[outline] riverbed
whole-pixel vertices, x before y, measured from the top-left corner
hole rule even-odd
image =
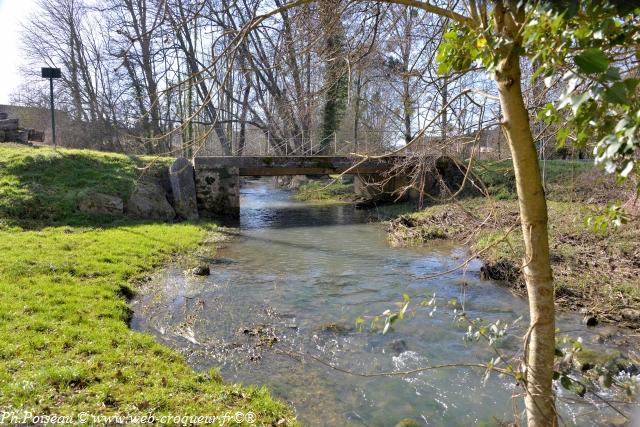
[[[315,206],[295,201],[292,192],[273,188],[268,179],[246,183],[241,190],[241,216],[239,232],[219,249],[209,277],[196,277],[174,266],[153,277],[151,291],[134,300],[132,328],[154,334],[160,342],[181,350],[195,369],[218,368],[226,381],[262,385],[292,404],[304,426],[392,426],[407,418],[420,425],[493,425],[514,420],[514,394],[521,391],[510,378],[493,375],[483,382],[483,371],[462,367],[437,369],[406,376],[356,376],[345,372],[368,373],[395,372],[442,364],[486,363],[495,356],[486,345],[464,342],[467,325],[454,319],[452,300],[456,299],[458,312],[462,302],[468,319],[509,322],[521,317],[526,325],[527,303],[493,282],[479,280],[479,263],[473,261],[467,268],[431,278],[423,277],[451,270],[469,256],[466,250],[446,242],[434,243],[423,247],[394,248],[389,245],[384,227],[376,221],[376,210],[358,210],[348,204]],[[374,318],[388,309],[397,311],[405,293],[411,298],[407,315],[383,335],[379,328],[370,328]],[[564,423],[571,425],[604,425],[607,412],[585,416],[581,408],[559,404]],[[578,315],[560,314],[557,326],[589,341],[596,332],[581,325]],[[517,351],[523,344],[514,337],[501,344],[504,351]],[[516,398],[515,414],[523,410],[520,400]],[[419,302],[433,299],[432,305],[419,306]]]

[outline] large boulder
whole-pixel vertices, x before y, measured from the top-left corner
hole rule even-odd
[[[96,192],[81,195],[78,202],[78,208],[81,212],[93,215],[101,215],[118,216],[123,214],[123,200],[117,196]]]
[[[634,190],[634,194],[630,197],[628,199],[622,206],[626,213],[633,217],[640,217],[640,197],[637,196]]]
[[[44,138],[45,136],[43,131],[39,131],[32,129],[27,129],[28,135],[28,140],[31,141],[44,142]]]
[[[169,172],[169,176],[174,202],[173,206],[177,215],[183,219],[191,220],[198,218],[198,213],[196,197],[196,191],[194,170],[192,165],[186,158],[180,157],[172,165]]]
[[[159,184],[150,182],[139,182],[127,202],[126,207],[126,211],[129,216],[140,219],[147,219],[167,221],[174,219],[176,214],[174,209],[168,201],[164,190]]]
[[[273,183],[275,188],[288,188],[291,182],[291,176],[276,176],[274,177],[273,178]]]
[[[344,184],[354,184],[355,178],[355,176],[353,175],[342,175],[340,178],[341,183]]]
[[[299,189],[302,185],[306,184],[310,181],[309,180],[306,175],[295,175],[291,177],[288,187],[291,189],[295,190]]]
[[[0,130],[7,131],[17,131],[19,128],[19,120],[17,119],[3,119],[5,120],[0,120]]]

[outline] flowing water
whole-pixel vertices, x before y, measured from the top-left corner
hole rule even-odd
[[[356,210],[351,206],[311,206],[294,200],[290,192],[274,189],[267,180],[247,183],[242,190],[240,233],[219,250],[209,278],[196,277],[177,269],[168,269],[153,282],[154,291],[134,301],[133,328],[151,332],[163,343],[181,349],[196,369],[219,368],[226,381],[267,385],[275,395],[291,402],[304,426],[394,426],[400,419],[411,418],[420,425],[495,425],[502,420],[513,420],[512,394],[519,391],[508,378],[493,376],[483,383],[483,372],[467,368],[443,368],[406,376],[353,376],[340,370],[364,373],[408,370],[430,365],[486,362],[494,356],[483,344],[464,344],[466,326],[455,323],[448,301],[454,298],[464,302],[468,317],[490,321],[515,319],[527,313],[527,303],[494,283],[480,280],[476,262],[467,269],[429,279],[418,277],[446,271],[461,263],[468,254],[463,249],[443,242],[418,248],[391,248],[382,225],[369,222],[372,212]],[[411,310],[425,297],[430,300],[435,293],[437,309],[420,307],[384,335],[369,328],[371,317],[389,309],[396,310],[405,292],[412,297]],[[558,326],[588,340],[591,333],[581,326],[576,316],[560,315]],[[560,405],[566,424],[589,425],[604,422],[597,416],[580,417],[576,411]],[[522,344],[514,338],[502,345],[515,352]],[[367,319],[362,332],[354,327],[358,316]]]

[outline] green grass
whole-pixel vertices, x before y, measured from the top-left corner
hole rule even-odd
[[[388,204],[384,204],[377,206],[373,209],[369,209],[371,213],[375,213],[377,217],[381,220],[386,220],[391,219],[397,217],[401,215],[408,214],[416,211],[418,205],[417,201],[412,200],[408,200],[395,203]]]
[[[131,314],[126,298],[134,292],[136,283],[176,253],[216,250],[202,245],[205,235],[217,232],[214,225],[202,223],[162,224],[88,217],[75,212],[76,197],[81,191],[98,190],[126,197],[139,173],[136,168],[141,160],[118,155],[82,151],[15,148],[2,147],[0,151],[0,319],[0,411],[71,415],[84,411],[93,414],[129,414],[220,415],[251,411],[257,415],[258,425],[297,425],[288,405],[271,398],[267,389],[224,384],[216,372],[197,373],[190,368],[181,355],[155,342],[154,337],[129,330],[128,323]]]
[[[345,202],[353,200],[354,195],[353,190],[353,184],[345,184],[337,181],[332,183],[312,181],[301,186],[298,190],[296,197],[297,199],[302,201],[329,202]]]
[[[473,171],[482,181],[489,191],[492,196],[499,200],[507,200],[516,198],[515,189],[515,179],[511,159],[507,160],[483,160],[474,162],[474,166]],[[544,173],[545,184],[554,188],[554,190],[556,185],[562,185],[566,190],[569,186],[565,185],[570,181],[578,174],[593,170],[594,166],[592,162],[571,161],[559,160],[547,160],[545,163],[540,165],[541,173]]]

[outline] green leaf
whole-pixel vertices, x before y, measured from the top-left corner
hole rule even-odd
[[[586,387],[581,383],[577,381],[573,381],[571,391],[572,391],[579,396],[582,397],[586,394]]]
[[[605,78],[612,81],[617,81],[621,79],[621,77],[620,70],[616,67],[609,67],[606,72],[605,74]]]
[[[558,145],[559,148],[564,147],[567,139],[570,134],[570,128],[566,127],[559,128],[556,134],[556,138]]]
[[[580,382],[576,381],[565,375],[560,377],[560,382],[562,387],[576,394],[582,398],[586,392],[586,387]]]
[[[443,38],[446,40],[457,40],[458,38],[458,32],[456,31],[448,31],[444,33]]]
[[[572,346],[574,351],[578,351],[582,349],[583,347],[581,339],[580,338],[574,341]]]
[[[622,82],[618,81],[618,82],[614,83],[611,87],[607,88],[605,93],[607,101],[612,103],[623,104],[629,104],[629,99],[627,95],[627,89],[626,85]]]
[[[601,386],[601,387],[606,388],[610,388],[612,384],[612,378],[610,374],[603,374],[598,379]]]
[[[597,48],[589,48],[574,57],[574,61],[581,71],[588,74],[601,73],[607,70],[610,62],[601,49]]]
[[[571,107],[573,114],[576,115],[581,106],[587,101],[591,99],[591,93],[588,91],[585,92],[581,94],[569,97],[569,101],[568,104],[572,106]]]
[[[570,378],[565,375],[564,375],[560,377],[560,382],[563,388],[564,388],[568,390],[570,389],[571,385],[572,382]]]
[[[449,64],[442,62],[438,65],[437,73],[440,75],[444,75],[450,72],[451,71],[451,67]]]
[[[404,316],[409,304],[408,300],[404,305],[400,311],[398,315],[399,319],[402,320],[404,319]]]
[[[624,167],[620,173],[620,176],[624,178],[627,178],[629,174],[632,170],[634,166],[634,162],[633,160],[629,160]]]
[[[640,82],[640,79],[632,78],[628,78],[624,80],[624,83],[629,93],[633,93]]]

